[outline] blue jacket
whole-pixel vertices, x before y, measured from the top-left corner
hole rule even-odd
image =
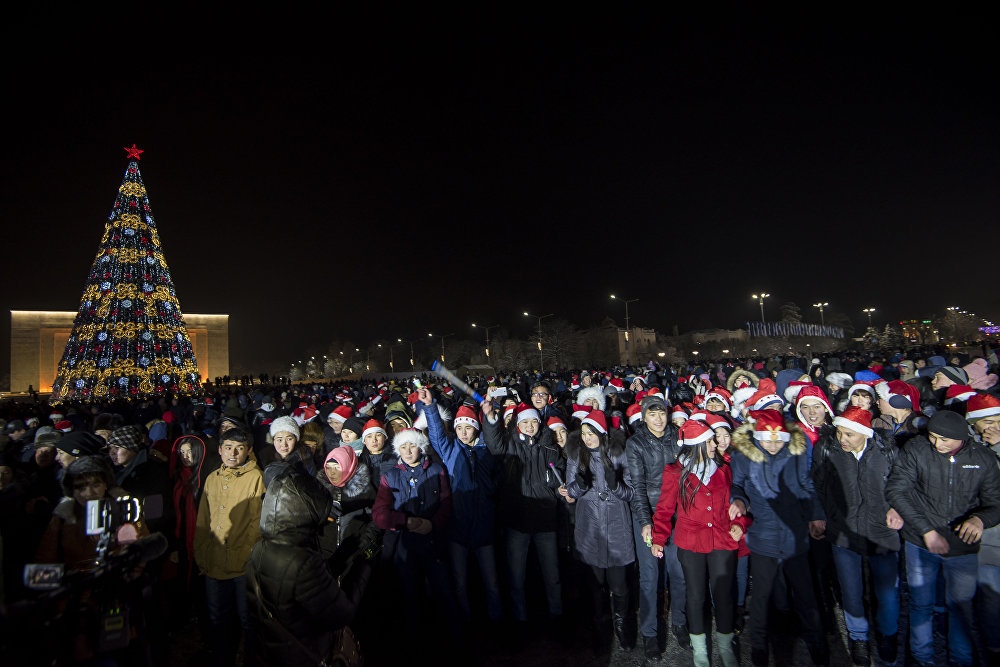
[[[746,543],[751,553],[783,560],[807,552],[809,548],[808,523],[814,520],[825,520],[825,515],[813,485],[808,457],[809,442],[807,436],[791,421],[784,425],[791,435],[790,441],[775,455],[768,454],[753,440],[753,424],[744,424],[733,433],[732,442],[734,451],[730,463],[733,475],[731,501],[743,500],[754,522],[746,534]]]
[[[450,487],[447,474],[443,467],[424,456],[417,466],[409,466],[400,461],[382,476],[373,511],[373,519],[380,528],[392,531],[406,531],[407,518],[414,517],[429,519],[433,524],[432,537],[444,535],[452,510]]]
[[[435,402],[429,408],[419,401],[416,407],[425,414],[431,446],[441,458],[450,475],[454,518],[449,527],[449,539],[471,549],[493,543],[494,513],[495,505],[493,497],[496,491],[499,472],[498,461],[490,452],[479,436],[472,447],[463,444],[455,437],[450,437],[446,434]]]

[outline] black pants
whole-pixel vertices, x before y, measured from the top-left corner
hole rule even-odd
[[[771,593],[777,578],[784,575],[792,601],[792,606],[800,620],[803,637],[812,655],[826,655],[826,645],[810,573],[808,552],[784,560],[753,554],[751,558],[752,591],[750,609],[750,634],[753,648],[767,651],[768,647],[768,615]]]
[[[593,575],[593,586],[596,594],[601,596],[605,583],[613,595],[623,597],[628,595],[628,588],[626,574],[626,566],[618,566],[606,568],[600,568],[595,566],[591,566],[591,570]]]
[[[735,580],[738,555],[737,550],[714,550],[708,553],[698,553],[678,548],[678,559],[683,570],[686,586],[686,608],[689,633],[698,635],[705,633],[710,624],[705,612],[707,595],[710,589],[715,613],[716,626],[719,633],[730,634],[734,632],[735,606]]]

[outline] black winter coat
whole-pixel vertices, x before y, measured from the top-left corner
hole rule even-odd
[[[972,516],[979,516],[986,530],[1000,523],[1000,472],[996,455],[988,448],[973,441],[967,441],[956,454],[950,455],[940,454],[925,436],[913,436],[901,452],[894,465],[886,487],[886,496],[890,504],[903,518],[902,538],[925,549],[923,535],[933,529],[949,542],[948,556],[972,554],[979,552],[979,543],[969,545],[960,540],[953,529]]]
[[[812,472],[816,492],[827,516],[826,534],[832,543],[866,555],[900,550],[899,533],[886,525],[886,514],[891,507],[885,497],[885,487],[893,462],[899,456],[894,444],[876,431],[869,440],[860,460],[842,448],[831,431],[817,442],[813,449]]]
[[[565,476],[566,462],[554,440],[552,431],[542,422],[539,433],[534,439],[518,432],[514,420],[507,430],[502,430],[502,423],[494,414],[494,421],[485,418],[482,423],[484,440],[491,454],[501,458],[505,478],[501,487],[497,517],[509,527],[523,533],[553,532],[557,530],[557,502],[562,499],[557,492],[560,482],[549,466],[551,462],[561,476]]]
[[[290,471],[272,480],[264,499],[261,518],[261,540],[254,546],[247,566],[249,606],[258,628],[257,640],[261,662],[265,665],[293,665],[318,664],[316,657],[328,658],[332,649],[334,631],[346,626],[353,618],[369,575],[368,565],[358,563],[343,577],[343,589],[329,571],[318,546],[317,536],[320,526],[327,520],[331,505],[330,495],[316,479]]]
[[[656,439],[644,423],[639,423],[634,434],[626,441],[626,455],[634,493],[631,501],[632,515],[640,526],[652,525],[652,519],[661,490],[662,477],[665,466],[675,462],[680,449],[674,430],[668,427],[662,437]]]

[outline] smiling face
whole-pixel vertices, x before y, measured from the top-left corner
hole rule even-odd
[[[519,431],[525,435],[532,437],[536,436],[539,431],[539,420],[534,418],[528,418],[520,421],[517,425]]]
[[[297,440],[294,434],[287,432],[279,432],[273,436],[273,446],[279,457],[283,460],[294,450]]]
[[[799,409],[806,423],[815,428],[821,425],[825,421],[826,409],[823,403],[817,399],[806,398],[801,401],[799,405]]]
[[[725,453],[728,449],[731,443],[731,434],[728,429],[720,427],[714,430],[714,440],[717,446],[717,451],[720,453]]]
[[[871,412],[873,401],[872,395],[868,392],[859,390],[854,392],[851,396],[850,403],[853,406],[858,407]]]
[[[651,408],[646,411],[644,418],[644,422],[651,433],[656,437],[661,437],[664,433],[666,428],[668,417],[666,411],[658,408]]]
[[[550,394],[548,390],[543,386],[538,386],[532,389],[531,398],[531,404],[541,413],[542,409],[547,405]]]
[[[721,412],[726,410],[725,404],[719,399],[715,397],[711,397],[706,403],[706,411],[714,413]]]

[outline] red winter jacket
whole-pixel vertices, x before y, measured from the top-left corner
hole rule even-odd
[[[738,544],[728,533],[732,525],[739,525],[745,532],[747,525],[746,517],[738,517],[734,522],[729,519],[730,492],[732,473],[728,465],[720,466],[710,479],[708,484],[699,487],[689,508],[685,509],[680,502],[679,489],[683,466],[678,462],[665,466],[662,478],[661,493],[653,519],[652,543],[664,546],[673,532],[674,541],[678,548],[697,553],[708,553],[714,550],[738,550]],[[676,509],[677,513],[676,527],[671,527],[671,519]],[[686,484],[692,485],[697,481],[692,475]]]

